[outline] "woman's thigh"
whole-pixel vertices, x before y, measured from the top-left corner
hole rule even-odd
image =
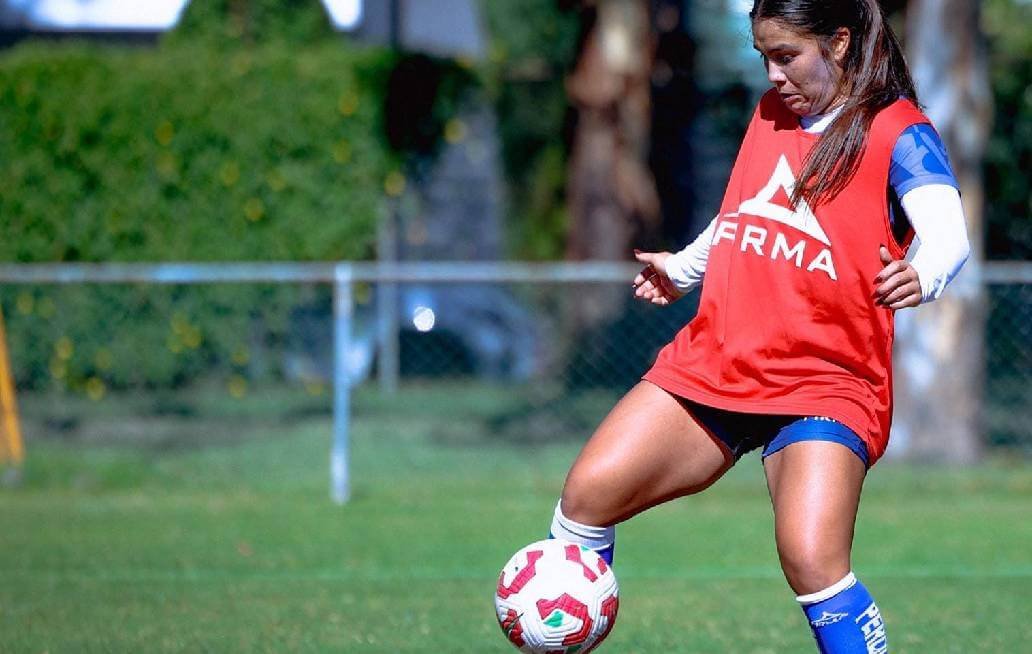
[[[824,589],[843,578],[851,569],[850,557],[855,523],[866,467],[854,452],[840,443],[821,441],[800,441],[791,444],[763,460],[775,517],[775,534],[779,555],[787,580],[797,594],[808,594]]]
[[[723,445],[705,431],[678,398],[649,382],[639,382],[613,409],[600,425],[575,461],[567,477],[562,499],[563,512],[571,519],[582,523],[603,526],[620,522],[647,508],[671,499],[703,490],[721,476],[733,464],[733,458]]]

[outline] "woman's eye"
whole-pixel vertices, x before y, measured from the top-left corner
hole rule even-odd
[[[780,66],[784,66],[789,64],[793,61],[794,57],[793,55],[777,55],[772,58],[762,54],[759,55],[765,68],[771,61]]]

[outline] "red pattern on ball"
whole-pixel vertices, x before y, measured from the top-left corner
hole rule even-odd
[[[506,616],[500,623],[501,628],[511,642],[518,647],[522,647],[525,643],[523,636],[523,626],[519,619],[520,617],[514,609],[508,609]]]
[[[536,574],[536,562],[543,557],[544,553],[542,550],[532,550],[527,552],[527,566],[518,572],[511,583],[508,586],[504,585],[504,570],[500,575],[497,588],[497,593],[498,597],[504,600],[514,594],[519,593]]]
[[[537,606],[540,616],[544,621],[556,608],[561,611],[581,620],[581,630],[565,637],[562,644],[566,646],[583,643],[590,633],[594,622],[589,615],[588,606],[564,592],[560,597],[554,600],[548,600],[542,599],[537,601]]]
[[[619,598],[615,595],[609,595],[602,603],[600,611],[601,616],[606,617],[606,626],[604,630],[598,637],[592,646],[585,650],[583,654],[588,654],[606,639],[608,635],[614,626],[619,606]]]
[[[583,574],[590,582],[596,582],[598,578],[594,571],[585,564],[582,558],[579,546],[575,545],[566,545],[565,550],[566,560],[579,564],[582,568]]]

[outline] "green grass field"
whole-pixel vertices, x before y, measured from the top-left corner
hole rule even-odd
[[[353,500],[340,508],[328,502],[329,418],[321,414],[293,424],[241,422],[248,438],[212,439],[217,445],[163,448],[31,440],[23,487],[0,491],[0,652],[514,652],[494,621],[492,595],[499,568],[516,548],[545,534],[564,473],[578,445],[515,446],[487,438],[441,440],[433,427],[441,418],[463,423],[462,395],[453,391],[451,404],[408,395],[396,403],[358,398],[353,435]],[[1032,652],[1032,466],[994,462],[968,471],[880,464],[869,479],[856,537],[855,568],[878,599],[890,629],[892,652]],[[807,627],[777,567],[769,506],[758,461],[753,454],[709,492],[652,510],[621,527],[615,569],[621,584],[621,614],[604,652],[813,652]]]

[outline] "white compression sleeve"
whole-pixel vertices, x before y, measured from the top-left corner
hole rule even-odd
[[[901,199],[902,206],[916,234],[915,239],[907,258],[918,274],[921,286],[922,302],[928,302],[940,297],[948,283],[955,277],[970,254],[964,215],[959,192],[950,185],[932,184],[918,187],[906,193]]]
[[[709,249],[714,235],[717,220],[715,217],[711,222],[695,240],[683,249],[667,258],[665,265],[667,276],[678,290],[682,293],[689,292],[701,283],[707,265]]]

